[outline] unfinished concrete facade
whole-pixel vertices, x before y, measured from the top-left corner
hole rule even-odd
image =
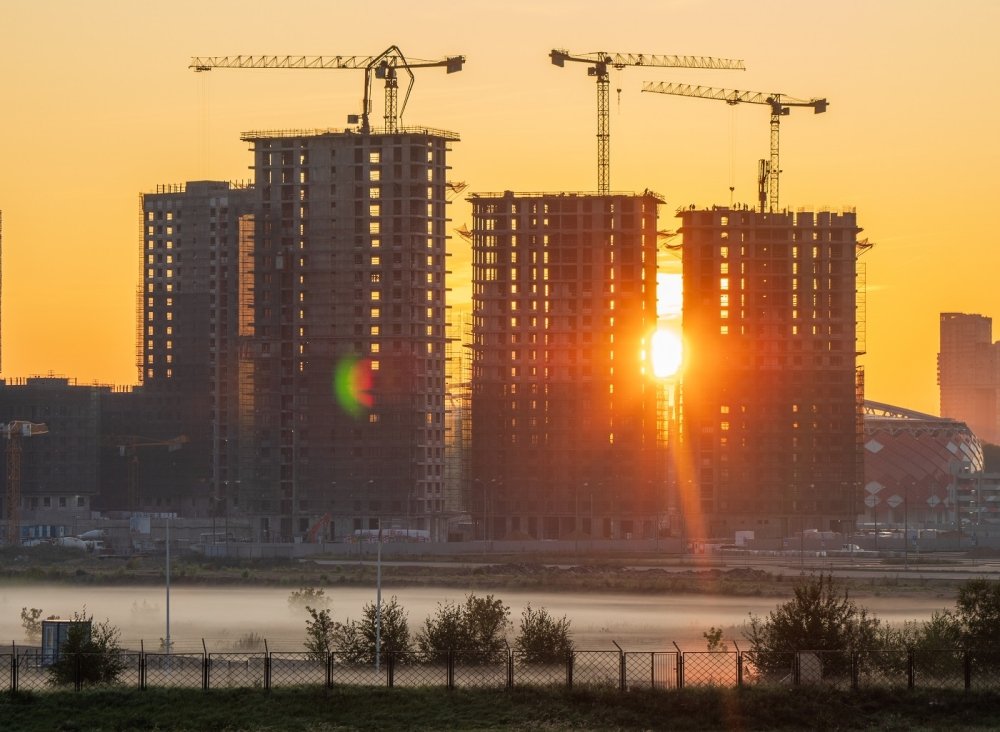
[[[758,537],[783,537],[804,529],[848,529],[861,511],[863,379],[856,365],[857,222],[854,212],[759,213],[751,210],[717,207],[707,210],[680,210],[683,240],[685,367],[681,392],[680,439],[674,455],[674,507],[687,535],[725,537],[737,530],[755,530]]]
[[[938,379],[941,415],[964,421],[982,441],[1000,445],[1000,342],[993,343],[991,318],[979,314],[941,313],[940,318],[940,350],[938,356]]]
[[[473,342],[471,414],[472,424],[469,499],[478,538],[651,538],[657,534],[665,507],[664,452],[657,430],[657,388],[652,376],[649,345],[656,322],[656,234],[658,195],[513,194],[473,194]]]
[[[142,196],[143,222],[143,282],[137,338],[137,359],[143,404],[149,415],[143,436],[147,442],[185,436],[188,440],[171,460],[180,463],[174,471],[144,470],[141,503],[132,509],[177,510],[199,514],[224,511],[237,479],[238,316],[240,221],[250,214],[254,198],[248,185],[216,181],[195,181],[177,185],[164,185]],[[163,456],[144,449],[142,459],[154,467]]]
[[[453,132],[409,128],[393,134],[266,132],[244,134],[254,155],[256,201],[251,250],[243,265],[245,315],[241,329],[240,401],[243,456],[239,489],[239,510],[253,519],[257,537],[263,540],[293,540],[321,522],[320,536],[331,538],[380,526],[438,532],[446,509],[443,490],[445,385],[446,161]]]

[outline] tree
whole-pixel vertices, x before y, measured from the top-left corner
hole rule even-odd
[[[765,672],[788,670],[791,666],[792,654],[801,651],[822,651],[867,652],[875,649],[879,641],[881,622],[849,598],[847,590],[840,591],[835,585],[832,576],[820,574],[806,579],[795,586],[793,598],[770,612],[765,619],[751,613],[749,622],[744,625],[743,633],[749,642],[751,657],[758,670]]]
[[[40,641],[42,632],[41,627],[41,618],[43,611],[39,608],[32,608],[22,607],[20,614],[22,627],[24,628],[26,639],[30,642],[36,642]]]
[[[463,612],[468,634],[470,649],[483,655],[483,660],[494,661],[507,654],[506,633],[511,624],[509,619],[510,611],[499,598],[489,595],[483,598],[468,594]]]
[[[570,621],[564,616],[558,620],[551,616],[545,608],[533,609],[529,603],[521,614],[520,632],[515,641],[515,648],[526,663],[556,663],[564,660],[573,651],[574,645],[571,638]]]
[[[712,625],[708,631],[703,632],[703,636],[706,640],[707,644],[707,650],[710,652],[728,652],[728,646],[723,639],[723,630]]]
[[[492,661],[506,655],[506,632],[510,625],[509,608],[500,600],[491,595],[481,598],[472,593],[467,596],[463,604],[459,605],[452,603],[439,604],[436,615],[426,619],[423,627],[416,637],[417,648],[432,659],[441,660],[451,651],[468,651],[480,654],[481,660]]]
[[[374,663],[376,642],[376,624],[377,608],[375,603],[367,603],[363,609],[363,615],[360,621],[349,620],[343,624],[337,624],[333,632],[333,640],[336,650],[344,655],[346,661],[357,663]],[[391,653],[409,651],[411,646],[406,612],[399,604],[397,599],[395,595],[387,602],[382,602],[380,638],[382,656]]]
[[[436,614],[425,619],[424,626],[417,634],[415,639],[418,650],[431,660],[443,660],[449,651],[456,649],[465,649],[470,647],[470,640],[467,624],[465,620],[463,607],[451,602],[444,604],[439,603]]]
[[[306,620],[306,629],[307,639],[304,645],[313,656],[323,658],[334,649],[336,634],[336,629],[339,624],[332,620],[329,609],[325,608],[320,610],[307,606],[305,606],[310,618]]]
[[[108,620],[94,624],[92,616],[87,616],[85,607],[82,612],[74,612],[66,640],[60,649],[59,658],[49,669],[50,682],[54,684],[70,684],[78,680],[82,684],[114,683],[126,667],[120,644],[120,630]]]
[[[964,583],[959,589],[954,615],[959,625],[962,643],[966,649],[1000,649],[1000,582],[983,579],[973,579]]]
[[[325,589],[306,586],[290,593],[288,599],[288,604],[291,610],[295,610],[308,609],[308,607],[321,608],[329,608],[331,604],[330,599],[325,595]]]

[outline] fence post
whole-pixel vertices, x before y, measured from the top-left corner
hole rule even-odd
[[[332,689],[332,671],[333,655],[331,651],[327,651],[326,658],[326,673],[325,686],[327,690]]]
[[[265,691],[269,691],[271,688],[271,653],[266,638],[263,639],[264,651],[264,673],[263,684]]]
[[[448,650],[447,663],[447,688],[449,691],[454,690],[454,680],[455,658],[455,653],[453,649]]]
[[[74,690],[79,692],[82,688],[82,654],[78,652],[75,656]]]
[[[743,685],[743,676],[744,672],[743,659],[743,652],[738,650],[737,653],[737,687],[742,689]]]
[[[625,691],[627,686],[626,677],[626,660],[624,652],[621,646],[616,641],[612,640],[612,643],[615,645],[619,652],[619,690],[623,692]]]
[[[566,674],[567,688],[572,691],[573,685],[573,672],[575,653],[574,651],[570,651],[567,655],[566,662]]]
[[[793,657],[793,686],[799,686],[801,682],[801,656],[799,651],[796,651]]]
[[[683,653],[677,644],[673,642],[677,652],[676,663],[677,688],[680,689],[684,687],[684,660]]]
[[[514,669],[513,654],[512,650],[505,640],[505,644],[507,648],[507,669],[506,689],[510,691],[513,687],[513,679]]]
[[[146,691],[146,656],[141,647],[139,658],[138,687],[140,691]]]
[[[394,676],[396,656],[396,652],[392,651],[388,651],[386,660],[387,666],[387,688],[394,688]]]
[[[964,653],[964,685],[965,691],[969,691],[971,688],[971,654],[967,649]]]
[[[912,649],[909,649],[907,653],[907,682],[909,691],[915,689],[914,663],[914,653]]]

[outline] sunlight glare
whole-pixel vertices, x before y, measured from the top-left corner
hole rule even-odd
[[[682,361],[682,342],[677,331],[660,326],[653,334],[652,341],[652,349],[653,371],[656,377],[663,378],[674,376],[680,369]]]

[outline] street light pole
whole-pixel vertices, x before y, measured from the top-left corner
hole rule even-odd
[[[906,484],[904,487],[904,530],[903,534],[904,542],[904,570],[908,570],[908,547],[909,543],[908,522],[908,510],[909,500],[910,484]]]
[[[381,600],[381,573],[382,531],[381,516],[379,516],[378,521],[377,573],[376,621],[376,642],[375,665],[376,674],[380,672],[381,640],[381,619],[382,615]]]
[[[170,653],[171,646],[170,629],[170,575],[171,571],[170,562],[170,519],[169,515],[166,519],[165,545],[166,549],[165,574],[166,579],[165,590],[166,622],[165,637],[164,641],[166,653]]]

